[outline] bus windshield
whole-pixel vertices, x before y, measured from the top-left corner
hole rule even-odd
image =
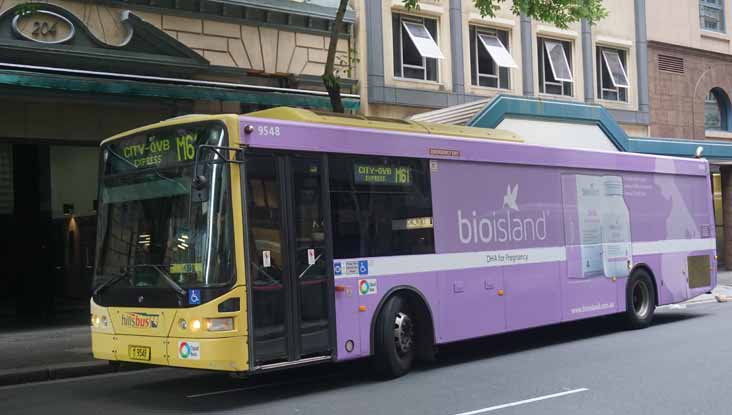
[[[233,238],[231,224],[229,173],[228,165],[215,152],[208,149],[200,149],[201,145],[226,146],[226,134],[223,124],[211,122],[150,131],[113,141],[103,147],[103,172],[100,185],[98,252],[94,288],[105,285],[104,290],[174,286],[179,288],[224,286],[231,283],[233,276]],[[194,165],[196,151],[201,151],[197,166]]]

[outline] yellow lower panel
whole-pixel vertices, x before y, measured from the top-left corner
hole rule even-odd
[[[99,333],[92,330],[91,338],[92,342],[92,350],[94,358],[105,360],[116,360],[115,336],[112,334]]]
[[[128,335],[114,335],[115,340],[116,360],[139,363],[146,363],[160,365],[168,365],[167,343],[167,338],[163,337],[132,336]],[[147,349],[147,353],[142,355],[137,352],[141,349]]]
[[[236,337],[212,339],[170,338],[168,345],[169,362],[171,366],[226,371],[248,371],[247,352],[247,339],[244,335]]]

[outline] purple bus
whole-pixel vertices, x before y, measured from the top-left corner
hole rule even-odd
[[[372,356],[378,369],[391,377],[407,373],[416,359],[430,356],[436,346],[461,340],[609,314],[622,314],[631,328],[649,326],[656,306],[680,302],[711,290],[716,284],[716,250],[709,164],[704,160],[543,147],[523,144],[510,134],[492,130],[385,121],[363,117],[326,115],[293,109],[274,109],[243,116],[199,116],[179,118],[118,135],[104,142],[100,191],[99,238],[92,312],[93,350],[96,358],[249,373],[328,361],[342,361]]]

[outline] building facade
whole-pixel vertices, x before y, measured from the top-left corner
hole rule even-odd
[[[648,97],[647,92],[644,6],[644,1],[610,0],[604,2],[608,12],[607,18],[593,25],[585,21],[574,23],[565,30],[511,13],[510,2],[503,3],[494,18],[482,18],[471,0],[422,0],[418,10],[406,10],[401,0],[356,1],[361,26],[358,31],[359,49],[369,51],[360,74],[363,112],[374,115],[409,116],[423,112],[471,102],[482,102],[499,94],[510,94],[587,103],[599,103],[608,108],[629,134],[644,136],[648,134]]]
[[[647,18],[648,54],[648,70],[650,105],[649,131],[651,136],[673,143],[678,140],[694,140],[713,152],[705,151],[713,167],[713,183],[719,256],[721,262],[728,267],[732,266],[732,167],[729,160],[732,156],[732,109],[729,98],[732,93],[732,46],[729,25],[732,18],[732,0],[679,0],[670,8],[664,0],[647,0]]]
[[[6,261],[7,267],[0,275],[0,319],[7,317],[31,318],[52,317],[57,307],[87,306],[95,253],[98,146],[102,139],[122,131],[187,113],[242,113],[278,105],[325,109],[331,108],[321,81],[337,0],[314,0],[306,3],[283,0],[173,0],[95,1],[57,0],[36,3],[18,0],[0,0],[0,151],[0,250],[10,259],[28,258]],[[358,111],[359,97],[350,93],[357,80],[352,67],[354,12],[351,8],[346,12],[346,31],[338,38],[336,66],[343,80],[346,109]]]

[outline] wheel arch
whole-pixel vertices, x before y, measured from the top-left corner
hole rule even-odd
[[[426,321],[423,328],[426,332],[421,332],[420,336],[428,338],[429,342],[422,342],[418,343],[420,349],[417,356],[424,357],[432,352],[432,346],[436,343],[434,317],[432,310],[428,301],[421,291],[415,287],[407,285],[400,285],[391,288],[381,299],[378,304],[371,319],[370,330],[370,354],[374,356],[375,350],[375,344],[376,324],[385,303],[391,298],[396,295],[402,295],[408,302],[412,306],[419,310],[420,314],[424,316],[428,321]]]
[[[649,265],[645,263],[639,263],[634,266],[629,275],[631,275],[638,270],[642,270],[648,273],[651,278],[651,283],[652,281],[655,296],[656,306],[660,305],[660,294],[658,289],[658,285],[655,274]],[[627,293],[627,286],[626,291]]]

